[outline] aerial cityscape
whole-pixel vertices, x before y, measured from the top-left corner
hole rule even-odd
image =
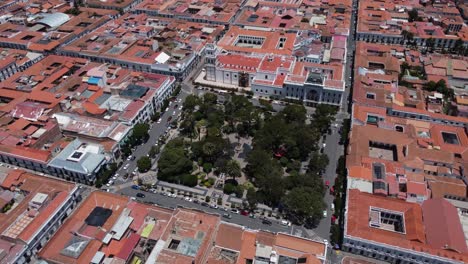
[[[468,263],[468,106],[468,0],[30,0],[0,0],[0,264],[141,264],[455,264]]]

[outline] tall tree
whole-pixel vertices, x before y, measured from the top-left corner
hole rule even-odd
[[[286,211],[300,224],[304,223],[308,218],[317,219],[322,218],[322,212],[325,208],[325,204],[321,195],[313,190],[311,187],[297,187],[288,192],[288,194],[284,197],[283,202],[285,206]]]
[[[139,159],[138,159],[137,163],[138,171],[141,172],[146,172],[151,169],[151,159],[148,157],[144,156]]]
[[[233,178],[233,179],[238,178],[241,176],[241,167],[238,161],[231,159],[231,161],[230,159],[226,165],[226,169],[225,167],[226,174]]]

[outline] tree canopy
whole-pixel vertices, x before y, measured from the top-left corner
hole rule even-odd
[[[326,206],[321,195],[315,191],[312,187],[305,186],[303,187],[297,187],[288,192],[283,201],[286,211],[290,214],[294,221],[301,224],[310,219],[314,220],[318,220],[322,218],[322,213]]]
[[[138,171],[143,173],[149,171],[151,168],[151,159],[149,157],[145,156],[144,156],[137,160],[137,163]]]
[[[142,142],[146,141],[149,137],[149,125],[145,123],[137,123],[133,128],[133,132],[131,136],[132,139],[138,142]]]
[[[191,160],[187,158],[183,140],[180,138],[176,138],[169,142],[164,149],[158,162],[158,179],[165,181],[179,183],[184,183],[191,173],[193,168],[193,164]]]

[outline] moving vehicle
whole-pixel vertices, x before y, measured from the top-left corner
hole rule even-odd
[[[262,224],[268,225],[271,226],[272,224],[272,222],[266,219],[264,219],[263,221],[262,219]]]
[[[240,215],[247,216],[249,215],[248,211],[244,210],[243,209],[240,213],[242,214]]]
[[[140,198],[145,198],[145,194],[141,193],[137,193],[136,196]]]
[[[140,186],[136,185],[132,185],[131,188],[137,190],[141,189],[140,188]]]

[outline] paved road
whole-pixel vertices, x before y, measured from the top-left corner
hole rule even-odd
[[[136,190],[129,187],[120,190],[119,192],[124,195],[135,197],[137,193],[144,193],[146,198],[137,198],[137,200],[162,206],[164,207],[175,208],[179,206],[187,208],[192,208],[201,210],[210,213],[214,213],[218,214],[222,216],[224,213],[228,213],[233,217],[230,219],[223,217],[223,221],[234,223],[245,226],[249,228],[267,230],[273,232],[277,232],[292,233],[294,227],[290,227],[281,225],[278,221],[272,220],[272,224],[271,226],[263,224],[261,219],[253,219],[249,217],[238,214],[227,212],[221,209],[215,209],[191,202],[186,201],[181,198],[172,198],[158,194]]]
[[[125,160],[122,165],[118,170],[117,173],[119,177],[116,184],[123,183],[124,181],[122,176],[129,172],[130,177],[127,181],[131,180],[131,174],[135,169],[137,167],[136,163],[139,158],[147,155],[153,145],[158,142],[159,138],[167,131],[169,126],[172,121],[176,120],[178,115],[181,111],[179,109],[188,94],[186,91],[182,90],[180,94],[178,95],[176,100],[180,100],[182,102],[172,102],[167,111],[161,114],[161,123],[151,123],[151,127],[149,133],[150,137],[147,142],[143,144],[138,146],[132,153],[136,158],[129,161]],[[128,168],[124,169],[126,164],[129,164]],[[169,117],[172,119],[168,122]],[[173,108],[177,104],[177,108]]]
[[[327,135],[325,140],[326,146],[323,153],[329,157],[329,163],[326,169],[326,173],[323,175],[324,181],[329,181],[331,186],[334,184],[336,176],[336,168],[339,157],[344,154],[344,150],[343,146],[339,145],[340,136],[338,127],[341,127],[343,120],[350,115],[347,113],[349,101],[344,99],[340,111],[336,116],[336,120],[332,126],[332,135]],[[356,14],[354,11],[357,6],[357,1],[353,0],[353,12],[351,18],[350,36],[348,38],[347,56],[346,71],[345,69],[346,86],[344,98],[348,98],[353,81],[353,75],[355,44],[355,28]],[[329,239],[329,234],[331,223],[331,217],[332,213],[331,208],[334,198],[327,189],[327,192],[324,198],[327,205],[327,217],[321,220],[319,225],[313,231],[323,238]],[[337,123],[337,127],[333,126]]]

